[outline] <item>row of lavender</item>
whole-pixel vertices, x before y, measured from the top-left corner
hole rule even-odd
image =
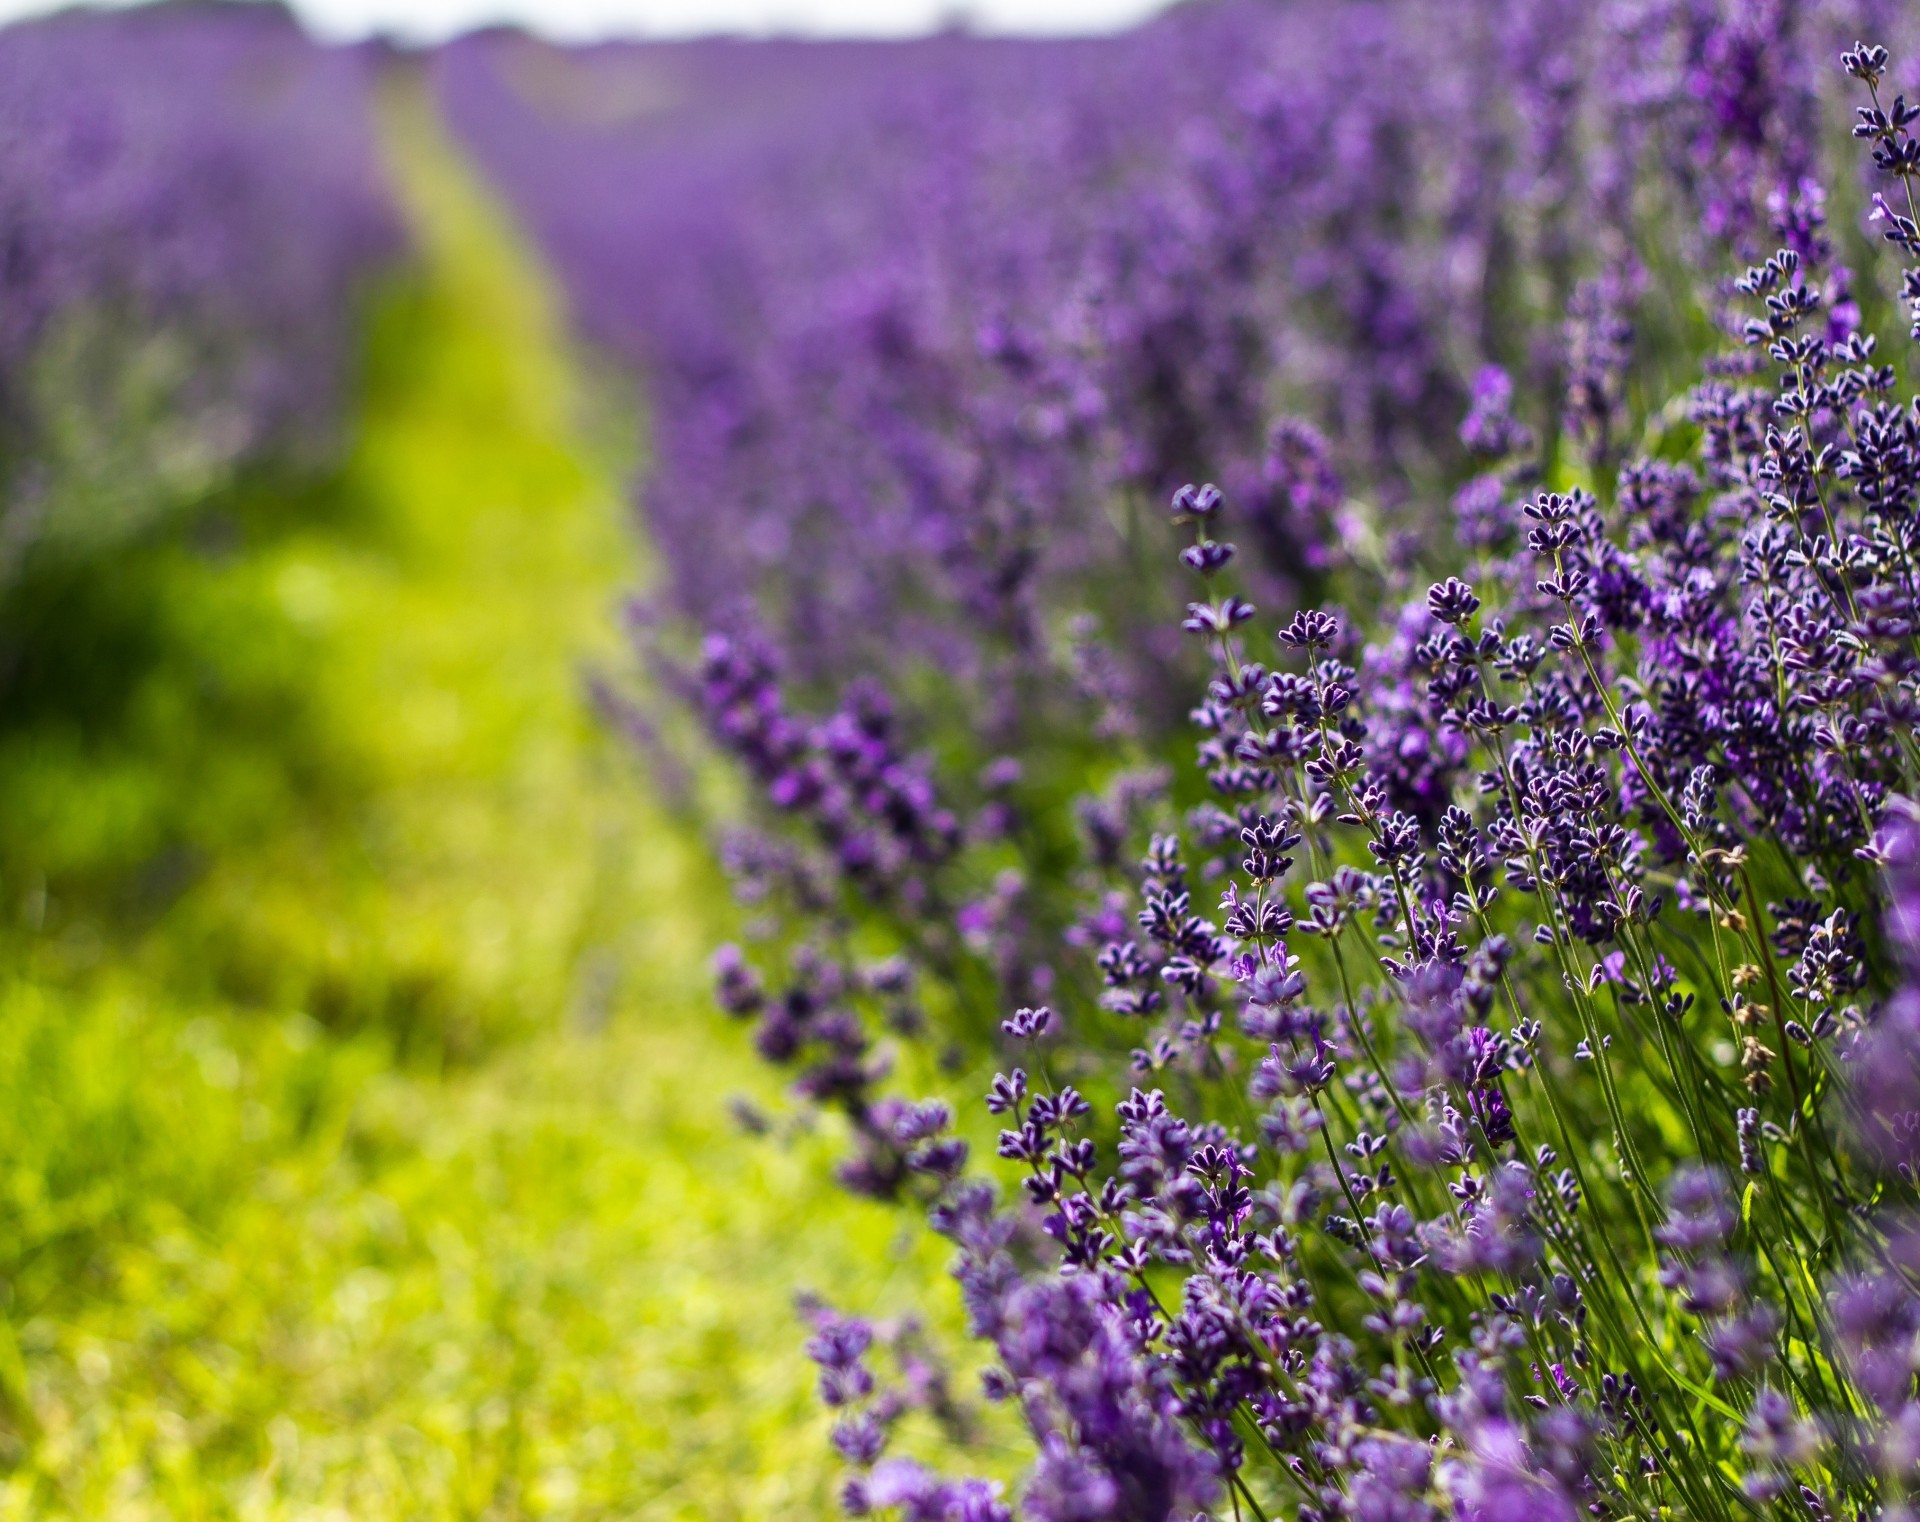
[[[1376,223],[1445,216],[1475,188],[1441,186],[1442,210],[1412,203],[1458,108],[1427,124],[1417,103],[1377,94],[1378,121],[1294,111],[1302,80],[1331,66],[1313,98],[1359,97],[1364,73],[1410,59],[1422,40],[1357,10],[1350,54],[1331,57],[1311,24],[1243,6],[1112,40],[1018,45],[948,37],[902,47],[712,44],[555,54],[510,38],[476,39],[442,59],[443,97],[457,126],[523,211],[570,285],[590,332],[645,369],[660,453],[643,506],[671,567],[671,609],[706,625],[771,627],[814,679],[922,659],[987,684],[1007,661],[1046,664],[1062,632],[1048,627],[1041,590],[1069,577],[1094,586],[1128,551],[1130,501],[1214,459],[1257,471],[1270,391],[1279,378],[1280,263],[1317,258],[1302,282],[1333,333],[1294,333],[1296,380],[1327,380],[1322,344],[1381,359],[1344,375],[1340,405],[1383,452],[1419,436],[1421,408],[1439,417],[1454,398],[1423,307],[1453,307],[1463,290],[1415,291]],[[1278,492],[1270,516],[1275,556],[1310,553],[1321,531]],[[1345,219],[1354,241],[1334,259],[1314,230]],[[1369,158],[1408,151],[1403,180],[1374,179]],[[1307,169],[1330,158],[1351,161],[1324,177]],[[1435,90],[1468,93],[1458,72]]]
[[[47,560],[65,561],[117,545],[229,478],[237,465],[266,458],[320,459],[341,440],[359,321],[354,299],[369,275],[400,253],[401,231],[377,161],[369,55],[317,47],[279,7],[234,4],[59,16],[0,31],[0,442],[5,498],[0,514],[0,584]]]
[[[444,62],[452,112],[546,240],[596,334],[648,367],[661,451],[645,509],[673,570],[666,611],[710,631],[697,665],[665,669],[755,787],[727,849],[759,946],[719,956],[719,1000],[849,1135],[848,1186],[925,1212],[950,1239],[987,1386],[1031,1430],[1036,1459],[1014,1497],[912,1458],[931,1422],[964,1442],[972,1421],[917,1339],[811,1305],[849,1510],[930,1522],[1293,1516],[1312,1522],[1913,1517],[1920,1447],[1920,410],[1908,333],[1920,340],[1920,120],[1871,46],[1900,16],[1761,0],[1559,8],[1467,2],[1443,7],[1194,7],[1116,42],[1023,50],[945,38],[915,50],[604,52],[570,60],[491,38]],[[1165,739],[1184,661],[1153,636],[1184,576],[1190,740]],[[795,695],[852,674],[836,708],[810,718]]]
[[[1037,44],[944,37],[902,47],[709,44],[554,51],[508,35],[469,39],[437,61],[448,114],[557,263],[589,332],[645,371],[660,455],[644,494],[645,519],[671,563],[670,608],[707,627],[767,629],[803,679],[927,664],[1000,692],[1007,673],[1068,675],[1076,639],[1053,610],[1064,586],[1077,606],[1143,563],[1140,509],[1186,479],[1221,479],[1249,513],[1250,545],[1270,579],[1296,583],[1339,532],[1344,481],[1392,505],[1459,475],[1453,427],[1478,364],[1495,360],[1522,377],[1536,426],[1618,450],[1613,339],[1656,257],[1696,269],[1760,234],[1754,183],[1792,183],[1811,170],[1816,83],[1803,61],[1842,35],[1826,11],[1786,4],[1343,6],[1337,11],[1223,0],[1111,40]],[[1154,684],[1165,652],[1131,595],[1102,613],[1136,683]]]

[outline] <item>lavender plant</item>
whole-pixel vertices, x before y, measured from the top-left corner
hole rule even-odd
[[[1733,337],[1674,400],[1635,410],[1635,291],[1656,276],[1624,259],[1567,288],[1552,414],[1522,420],[1505,371],[1478,373],[1458,442],[1474,469],[1454,498],[1450,533],[1378,556],[1323,553],[1324,598],[1263,617],[1233,541],[1235,493],[1188,485],[1171,498],[1193,596],[1180,627],[1206,662],[1189,765],[1164,767],[1112,697],[1075,848],[1016,753],[970,778],[913,751],[880,691],[857,686],[826,719],[801,718],[763,644],[715,635],[683,690],[789,826],[736,839],[730,861],[748,898],[769,910],[763,956],[721,952],[720,1000],[850,1131],[849,1186],[918,1205],[953,1243],[971,1330],[992,1356],[984,1394],[1019,1411],[1037,1455],[1016,1496],[928,1470],[894,1436],[937,1382],[876,1375],[868,1323],[815,1306],[813,1343],[853,1513],[929,1519],[1261,1518],[1907,1518],[1920,1480],[1920,1263],[1914,1237],[1920,1103],[1920,754],[1913,739],[1920,664],[1920,399],[1901,400],[1905,355],[1867,327],[1862,282],[1842,263],[1804,133],[1774,85],[1715,95],[1727,74],[1791,66],[1734,28],[1698,53],[1692,78],[1738,153],[1701,148],[1700,242],[1745,266],[1698,300]],[[1887,50],[1861,43],[1844,52],[1878,181],[1872,225],[1920,266],[1920,111],[1889,84]],[[998,1163],[976,1163],[954,1101],[888,1094],[889,1057],[997,1021],[1000,1057],[984,1087]],[[1287,500],[1342,496],[1318,436],[1291,429],[1272,489]],[[1805,17],[1755,8],[1734,19],[1782,38]]]
[[[240,5],[57,16],[0,31],[0,214],[7,231],[0,276],[0,439],[7,506],[0,515],[0,581],[12,581],[36,559],[81,557],[118,544],[226,478],[238,463],[272,457],[311,461],[336,448],[355,346],[355,291],[400,249],[399,223],[378,168],[371,113],[372,56],[313,45],[285,11]]]

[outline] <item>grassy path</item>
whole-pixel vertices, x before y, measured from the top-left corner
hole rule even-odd
[[[582,662],[611,658],[615,595],[641,575],[619,505],[617,431],[594,423],[547,288],[446,147],[418,96],[392,100],[392,152],[426,258],[420,287],[389,301],[378,319],[360,439],[346,473],[292,522],[273,519],[241,555],[168,550],[152,574],[182,656],[143,682],[120,751],[46,735],[0,755],[0,778],[51,821],[91,811],[93,840],[135,839],[148,815],[177,818],[199,846],[190,880],[134,928],[33,889],[20,913],[26,949],[0,985],[0,1345],[0,1517],[197,1518],[791,1517],[828,1515],[832,1479],[789,1299],[804,1284],[871,1304],[937,1277],[942,1253],[818,1183],[822,1140],[782,1149],[737,1134],[725,1114],[731,1092],[770,1093],[740,1040],[707,1010],[702,964],[728,909],[710,870],[582,701]]]

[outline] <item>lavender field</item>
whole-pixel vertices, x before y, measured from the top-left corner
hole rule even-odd
[[[1891,0],[1194,0],[1104,37],[554,43],[499,27],[433,47],[323,46],[264,4],[74,12],[0,34],[0,1515],[159,1518],[875,1517],[907,1522],[1860,1522],[1920,1517],[1920,113],[1920,12]]]

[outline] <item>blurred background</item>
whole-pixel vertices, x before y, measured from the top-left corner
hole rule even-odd
[[[613,38],[666,38],[722,35],[896,38],[955,28],[1019,35],[1065,35],[1110,32],[1137,23],[1165,6],[1146,0],[1033,0],[1025,5],[1006,0],[879,0],[303,0],[289,7],[312,35],[331,42],[355,42],[377,35],[413,42],[442,42],[461,33],[496,26],[512,26],[551,41],[595,41]],[[10,21],[67,8],[44,0],[8,0],[0,6],[0,20]]]

